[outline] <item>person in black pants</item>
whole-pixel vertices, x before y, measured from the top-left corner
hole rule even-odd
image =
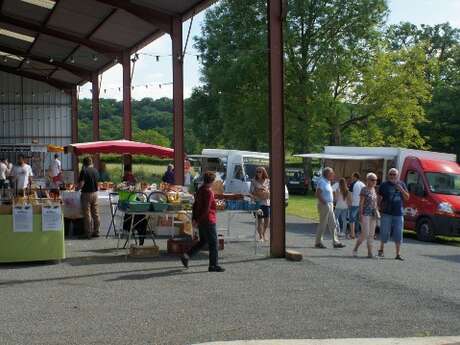
[[[181,260],[184,267],[188,268],[190,258],[202,249],[207,243],[209,250],[209,272],[223,272],[226,270],[218,265],[218,245],[216,223],[216,204],[213,191],[210,189],[215,179],[215,174],[211,172],[206,172],[204,176],[204,182],[197,192],[195,198],[195,202],[193,206],[193,210],[192,219],[194,227],[198,226],[200,239],[198,243],[192,247],[190,251],[181,256]]]

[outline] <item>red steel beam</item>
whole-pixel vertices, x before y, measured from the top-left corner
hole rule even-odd
[[[90,79],[92,72],[83,68],[77,67],[77,66],[53,60],[52,62],[46,58],[34,55],[15,49],[0,45],[0,51],[12,55],[21,57],[49,65],[58,67],[63,69],[83,79]]]
[[[71,42],[78,44],[83,45],[95,51],[109,56],[116,55],[120,54],[121,48],[117,47],[110,46],[100,43],[95,42],[88,39],[79,37],[74,35],[57,30],[46,27],[26,21],[0,14],[0,22],[6,23],[11,25],[35,32],[39,34],[43,34],[47,35]]]
[[[285,160],[284,151],[284,102],[283,59],[283,0],[268,0],[268,35],[269,57],[269,80],[270,144],[271,183],[270,187],[271,217],[270,229],[271,233],[270,240],[270,252],[272,257],[285,257],[285,185],[284,176],[285,168],[284,164]]]
[[[96,72],[92,76],[92,117],[93,141],[99,141],[99,131],[100,127],[99,123],[100,113],[99,97],[100,93],[99,86],[99,76]],[[99,155],[95,155],[94,158],[95,167],[99,168]]]
[[[152,9],[148,7],[136,4],[126,0],[95,0],[97,1],[125,11],[159,28],[163,31],[167,33],[172,33],[172,21],[173,17],[167,14],[157,10]]]
[[[173,75],[173,110],[174,154],[175,178],[175,183],[178,185],[184,185],[184,112],[183,89],[183,76],[182,27],[182,20],[176,17],[173,21],[173,28],[171,37],[172,41],[172,53]]]
[[[123,71],[123,138],[127,140],[132,140],[132,117],[131,94],[131,63],[129,51],[122,54],[122,62],[121,60]],[[132,165],[132,159],[130,155],[124,155],[124,162],[125,170]]]
[[[56,79],[50,78],[33,73],[22,70],[17,70],[17,69],[4,66],[0,66],[0,71],[1,71],[19,76],[38,81],[46,83],[58,89],[67,91],[73,88],[74,86],[73,84],[64,82]]]
[[[78,106],[77,89],[75,85],[71,90],[71,143],[78,143]],[[74,174],[74,180],[76,184],[78,177],[78,158],[76,154],[72,152],[72,166]]]

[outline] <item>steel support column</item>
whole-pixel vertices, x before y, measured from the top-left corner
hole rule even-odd
[[[128,52],[124,52],[122,56],[123,80],[123,138],[127,140],[132,140],[132,117],[131,94],[131,64],[130,55]],[[131,155],[124,155],[124,166],[125,170],[132,168],[132,159]]]
[[[173,18],[172,33],[171,37],[172,41],[172,53],[173,75],[173,118],[174,140],[174,155],[175,177],[175,184],[184,185],[184,114],[183,91],[183,74],[182,29],[182,22],[181,18]]]
[[[99,133],[100,129],[99,120],[100,114],[99,97],[100,93],[99,86],[99,75],[95,72],[92,76],[92,117],[93,141],[99,141]],[[94,158],[94,163],[95,167],[99,168],[99,155],[95,153]]]
[[[272,257],[285,257],[285,188],[284,173],[285,169],[284,164],[285,159],[284,154],[284,114],[283,49],[283,0],[268,0],[268,33],[269,61],[269,87],[270,139],[271,189],[271,197],[270,252]]]
[[[78,143],[78,106],[77,89],[75,85],[71,90],[71,143]],[[78,157],[72,152],[72,169],[74,173],[74,180],[76,184],[78,177]]]

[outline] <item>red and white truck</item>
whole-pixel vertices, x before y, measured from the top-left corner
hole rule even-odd
[[[321,159],[323,166],[331,166],[335,170],[338,177],[349,178],[354,171],[360,172],[363,177],[369,172],[373,172],[377,174],[380,181],[385,181],[388,169],[394,167],[400,171],[400,179],[406,183],[410,194],[409,200],[404,204],[405,228],[411,230],[415,230],[419,239],[425,241],[431,241],[437,235],[460,236],[460,168],[456,155],[418,150],[400,148],[378,147],[360,147],[326,146],[323,153],[313,153],[297,155],[304,158]]]

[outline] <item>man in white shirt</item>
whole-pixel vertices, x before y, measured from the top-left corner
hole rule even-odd
[[[8,168],[4,158],[1,158],[0,161],[0,188],[4,188],[5,187],[8,170]]]
[[[52,183],[58,187],[59,184],[61,180],[61,171],[62,173],[61,163],[59,159],[59,155],[57,154],[54,155],[54,160],[51,162],[50,167],[50,174],[52,182]]]
[[[360,197],[361,189],[366,185],[360,181],[360,175],[358,172],[354,172],[352,176],[352,182],[350,186],[350,192],[352,192],[352,204],[350,208],[350,235],[353,240],[356,236],[356,232],[360,231],[359,230],[359,213]]]
[[[18,159],[18,165],[14,166],[12,170],[11,174],[15,181],[16,185],[18,191],[22,193],[30,186],[32,182],[32,178],[33,174],[31,166],[25,163],[24,156],[19,154]]]

